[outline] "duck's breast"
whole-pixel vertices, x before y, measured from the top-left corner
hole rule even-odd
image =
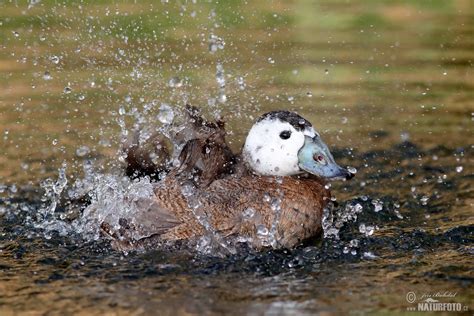
[[[238,179],[231,177],[213,182],[202,197],[202,206],[216,230],[228,235],[248,236],[255,240],[254,245],[260,246],[258,236],[267,229],[269,234],[273,234],[279,246],[289,248],[308,238],[316,235],[321,230],[321,221],[323,209],[326,205],[330,197],[329,192],[321,181],[313,179],[300,179],[289,177],[280,178],[270,177],[245,176]]]

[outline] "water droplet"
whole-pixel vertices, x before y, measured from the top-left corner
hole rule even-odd
[[[279,211],[281,208],[281,200],[277,198],[275,198],[271,200],[271,207],[272,211]]]
[[[268,228],[264,225],[258,225],[257,228],[257,236],[261,237],[265,237],[268,236],[269,232]]]
[[[365,252],[364,251],[363,256],[365,259],[374,260],[378,258],[379,257],[374,254],[375,253],[369,252]]]
[[[209,45],[209,52],[213,54],[219,50],[220,50],[224,49],[225,43],[223,39],[213,34],[211,34],[208,41]]]
[[[210,98],[206,101],[209,101],[207,102],[210,107],[214,107],[216,104],[216,99],[214,98]]]
[[[16,185],[14,184],[12,185],[11,185],[9,189],[11,193],[17,193],[18,190]]]
[[[379,200],[376,199],[371,202],[374,207],[374,211],[377,212],[381,211],[383,208],[383,202],[382,202]]]
[[[252,208],[248,208],[244,210],[243,215],[243,219],[245,220],[249,220],[254,217],[256,211],[254,211],[256,210]]]
[[[174,114],[173,110],[171,106],[165,103],[162,103],[159,109],[160,110],[158,116],[157,114],[157,118],[161,123],[166,124],[171,124],[174,118]]]
[[[410,134],[407,132],[402,132],[400,135],[401,140],[402,142],[406,142],[409,141],[410,137]]]
[[[361,204],[360,203],[356,203],[353,208],[354,212],[354,213],[358,213],[362,212],[363,208]]]
[[[241,91],[245,89],[246,87],[245,81],[243,77],[242,76],[238,76],[236,79],[237,83],[239,87],[239,91],[240,89]]]
[[[404,218],[402,214],[397,210],[399,209],[394,209],[394,212],[397,217],[397,218],[402,219]]]
[[[218,101],[221,103],[225,103],[227,101],[227,97],[225,93],[221,92],[219,94]]]
[[[226,84],[225,78],[225,74],[223,65],[220,63],[219,62],[216,66],[216,80],[220,88],[224,88]]]
[[[29,0],[28,9],[30,9],[36,5],[37,4],[41,2],[41,0]]]
[[[348,165],[347,169],[351,174],[355,174],[357,173],[357,169],[355,167],[349,166]]]
[[[179,88],[183,86],[183,80],[182,80],[178,77],[173,77],[169,80],[168,85],[171,88]]]
[[[58,64],[60,62],[60,58],[58,56],[54,55],[50,57],[50,61],[55,64]]]
[[[52,78],[52,77],[49,71],[45,71],[43,75],[43,79],[46,80],[51,80]]]
[[[369,236],[373,235],[374,231],[375,231],[375,227],[370,225],[366,225],[363,223],[362,222],[359,226],[359,232],[363,234],[368,237]]]
[[[79,157],[83,157],[89,153],[90,153],[90,151],[89,147],[85,146],[80,146],[80,147],[76,149],[76,155]]]
[[[429,198],[429,197],[425,195],[421,197],[420,200],[422,205],[427,205]]]
[[[354,248],[360,247],[359,246],[359,240],[357,239],[352,239],[349,244],[349,247]]]

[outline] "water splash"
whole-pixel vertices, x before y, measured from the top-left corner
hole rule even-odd
[[[363,209],[362,205],[357,202],[352,201],[347,203],[343,209],[339,209],[335,207],[334,203],[330,203],[324,208],[323,213],[322,225],[324,234],[324,238],[329,239],[339,240],[340,238],[339,234],[342,227],[347,223],[351,222],[356,221],[359,214],[362,213]]]
[[[203,227],[206,233],[199,240],[195,249],[202,253],[223,256],[230,254],[236,254],[236,250],[234,246],[223,238],[210,222],[210,221],[199,199],[200,193],[192,183],[187,183],[182,186],[181,190],[182,194],[185,198],[188,205],[199,224]]]
[[[122,218],[129,219],[132,224],[139,224],[134,221],[134,214],[140,212],[139,201],[150,200],[154,198],[154,187],[149,178],[145,177],[137,180],[131,180],[126,177],[116,176],[109,174],[95,177],[94,181],[93,190],[87,194],[91,199],[90,205],[86,207],[81,217],[72,223],[72,227],[85,238],[91,240],[97,240],[101,237],[100,228],[100,223],[106,222],[112,227],[116,229],[120,229],[120,221]],[[141,236],[132,232],[131,238],[139,239]]]
[[[221,103],[226,103],[227,99],[227,98],[225,90],[226,84],[224,68],[221,62],[216,65],[216,81],[218,84],[219,89],[218,100]]]
[[[65,189],[68,182],[66,174],[67,163],[63,162],[61,167],[58,171],[58,179],[55,181],[48,179],[44,180],[40,185],[45,192],[42,198],[43,206],[37,211],[37,223],[36,228],[41,228],[48,232],[54,230],[65,233],[63,227],[63,223],[57,220],[55,213],[59,203],[60,203],[62,194]],[[51,238],[48,234],[44,237]]]
[[[212,54],[216,53],[219,50],[223,50],[225,46],[225,41],[221,38],[213,34],[211,34],[208,41],[209,45],[208,48],[210,53]]]
[[[171,106],[170,105],[166,103],[162,103],[160,107],[160,111],[157,117],[160,122],[164,124],[168,124],[168,125],[172,123],[175,115],[173,110]]]
[[[54,214],[56,210],[57,206],[60,201],[61,195],[67,184],[67,177],[66,175],[67,163],[63,162],[61,167],[58,171],[59,175],[57,181],[53,182],[51,179],[47,179],[40,184],[41,188],[45,191],[42,201],[46,204],[39,211],[43,218],[47,218]]]

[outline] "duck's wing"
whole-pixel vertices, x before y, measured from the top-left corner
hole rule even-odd
[[[224,121],[208,122],[202,117],[198,108],[187,105],[185,123],[173,129],[179,131],[169,136],[175,148],[180,148],[179,153],[174,152],[172,156],[178,158],[179,166],[170,170],[169,163],[171,159],[170,146],[163,136],[157,133],[148,138],[147,142],[139,142],[140,131],[136,132],[123,148],[126,155],[126,174],[131,178],[147,176],[157,179],[159,174],[164,171],[172,171],[172,174],[183,179],[192,179],[198,187],[206,187],[216,179],[221,178],[231,172],[237,161],[225,139],[226,132]]]
[[[212,135],[208,138],[204,139],[194,139],[187,142],[183,148],[179,157],[180,165],[176,173],[183,178],[192,179],[197,187],[204,188],[217,179],[221,178],[229,173],[235,163],[234,155],[225,142],[225,140],[218,135]]]
[[[185,112],[184,121],[180,126],[176,126],[177,131],[172,137],[173,142],[179,144],[184,144],[189,141],[195,139],[206,139],[210,137],[214,134],[219,133],[225,136],[225,122],[222,120],[217,120],[213,122],[206,120],[202,115],[200,109],[194,106],[187,104],[185,108]]]
[[[194,183],[201,188],[206,187],[215,180],[221,178],[230,173],[235,163],[235,157],[225,139],[226,132],[224,121],[209,122],[202,118],[198,109],[187,105],[188,121],[184,128],[176,136],[176,140],[185,143],[179,155],[180,166],[177,169],[177,174],[187,179],[193,179]]]
[[[132,178],[137,178],[147,176],[153,179],[158,179],[160,174],[168,169],[168,163],[170,159],[170,153],[169,146],[164,137],[160,133],[155,133],[149,137],[148,137],[146,141],[140,141],[140,135],[142,131],[135,131],[123,146],[123,151],[126,156],[126,175]]]
[[[177,177],[167,176],[164,180],[156,184],[154,196],[149,198],[142,198],[135,201],[130,205],[130,210],[128,214],[118,219],[105,218],[100,227],[104,236],[108,237],[112,240],[112,244],[115,249],[126,251],[134,249],[152,248],[154,244],[165,241],[186,239],[202,235],[205,229],[198,223],[195,215],[190,207],[191,199],[195,197],[185,197],[183,194],[183,189],[181,181]],[[196,189],[196,196],[200,194],[200,191]]]

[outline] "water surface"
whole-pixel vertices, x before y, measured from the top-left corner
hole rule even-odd
[[[182,314],[294,314],[388,312],[402,313],[414,305],[406,301],[407,292],[415,292],[418,302],[423,294],[451,292],[457,296],[439,301],[461,303],[472,311],[473,221],[473,87],[474,9],[471,1],[296,1],[181,3],[83,1],[79,3],[67,1],[0,1],[0,143],[3,149],[0,161],[0,313],[5,314],[28,312],[35,314],[53,313]],[[334,222],[344,223],[335,237],[320,238],[293,250],[257,253],[244,249],[234,256],[217,257],[183,246],[146,253],[122,254],[111,249],[105,240],[89,240],[66,224],[52,229],[48,221],[60,217],[67,224],[68,190],[78,181],[110,175],[116,180],[121,166],[120,143],[136,127],[160,128],[164,103],[172,108],[176,118],[187,102],[201,107],[210,119],[218,114],[226,119],[233,148],[238,151],[253,120],[265,111],[277,109],[295,110],[315,124],[341,164],[357,167],[356,179],[331,185],[337,200]],[[62,168],[66,182],[61,195],[53,191],[60,183]],[[59,200],[54,216],[44,211]],[[362,207],[355,220],[346,218],[354,215],[356,204]]]

